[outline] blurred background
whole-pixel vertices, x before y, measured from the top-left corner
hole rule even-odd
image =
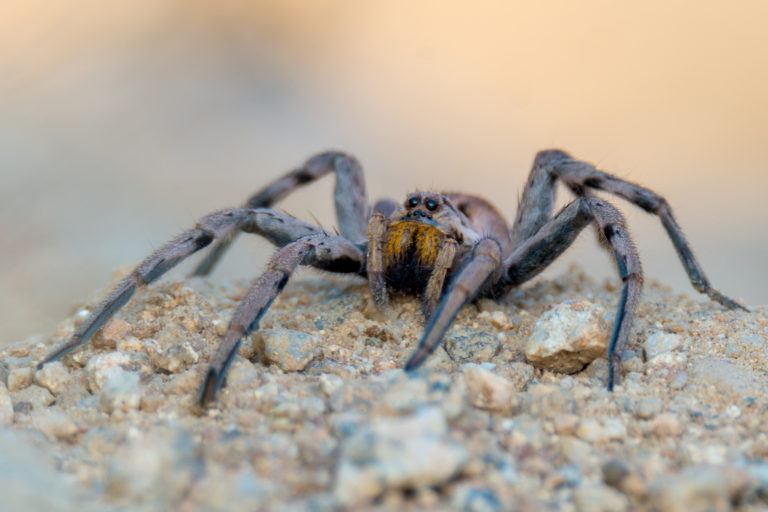
[[[536,150],[556,146],[666,195],[715,286],[752,304],[768,303],[768,207],[765,203],[768,176],[768,2],[678,2],[651,0],[634,4],[604,0],[519,2],[493,1],[209,0],[29,0],[0,2],[0,245],[0,343],[48,331],[71,312],[71,306],[106,284],[114,268],[134,263],[210,209],[239,205],[248,194],[321,149],[338,148],[354,152],[365,165],[370,195],[399,197],[416,188],[470,191],[486,196],[511,218]],[[649,275],[680,290],[692,291],[669,241],[656,219],[623,202]],[[211,279],[220,280],[256,276],[270,248],[255,238],[242,238]],[[331,178],[291,196],[281,206],[298,216],[332,226]],[[601,279],[614,276],[610,260],[596,248],[595,237],[587,233],[549,275],[576,260]]]

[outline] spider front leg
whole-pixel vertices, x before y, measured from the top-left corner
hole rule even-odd
[[[525,241],[509,256],[504,260],[504,271],[503,282],[510,287],[515,287],[531,279],[547,267],[571,245],[581,231],[591,222],[596,223],[609,245],[615,257],[618,273],[623,283],[621,295],[608,348],[608,389],[612,390],[614,386],[620,379],[621,352],[629,336],[633,319],[642,290],[643,278],[640,259],[621,213],[609,203],[595,197],[581,197],[572,202],[539,229],[536,234]]]
[[[453,267],[455,258],[458,251],[458,243],[453,239],[448,238],[442,242],[439,248],[432,272],[427,283],[423,299],[423,312],[426,319],[430,319],[433,315],[438,305],[442,295],[445,281],[448,271]]]
[[[385,277],[385,271],[384,250],[383,246],[388,224],[387,218],[381,213],[374,213],[371,217],[368,224],[368,237],[367,270],[369,288],[376,306],[383,309],[388,303],[388,295]]]
[[[272,206],[298,188],[314,181],[332,172],[337,176],[334,194],[337,218],[341,235],[355,242],[361,242],[365,240],[366,225],[370,211],[362,168],[357,159],[350,155],[336,151],[329,151],[312,156],[300,167],[284,175],[251,196],[245,203],[245,208],[264,208]],[[237,236],[236,232],[225,238],[218,240],[207,255],[194,270],[193,275],[198,276],[208,275],[213,269]]]
[[[164,245],[143,261],[125,278],[117,286],[77,329],[69,341],[54,350],[39,364],[38,368],[62,356],[87,341],[123,306],[127,303],[137,289],[151,283],[189,256],[210,244],[215,240],[230,237],[233,232],[242,231],[262,235],[275,245],[282,246],[306,236],[320,233],[319,229],[282,213],[267,209],[255,209],[235,208],[214,212],[200,219],[194,228],[183,233]]]
[[[416,370],[441,343],[445,334],[448,330],[463,306],[472,300],[488,285],[496,281],[495,277],[501,269],[502,248],[499,242],[491,238],[484,238],[475,245],[460,273],[452,280],[429,321],[415,351],[404,366],[405,371]]]
[[[365,261],[363,254],[351,241],[339,236],[330,236],[323,233],[298,240],[278,250],[269,262],[265,271],[254,283],[237,308],[222,342],[212,359],[211,364],[205,378],[200,395],[200,404],[203,408],[213,402],[219,389],[224,385],[226,373],[243,339],[258,328],[259,323],[271,304],[287,283],[290,277],[299,265],[309,265],[327,271],[342,273],[361,273],[364,267]]]

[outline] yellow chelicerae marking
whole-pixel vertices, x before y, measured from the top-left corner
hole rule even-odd
[[[389,227],[384,245],[384,254],[385,264],[388,268],[392,264],[403,260],[407,255],[410,249],[414,247],[419,264],[423,266],[433,266],[437,257],[440,245],[446,236],[440,229],[424,223],[409,221],[393,222]]]

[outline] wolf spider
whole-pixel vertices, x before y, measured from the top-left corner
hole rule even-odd
[[[402,206],[386,199],[369,206],[361,166],[354,157],[340,152],[325,152],[315,156],[250,197],[243,207],[219,210],[201,218],[195,226],[167,243],[137,266],[88,317],[69,340],[41,361],[39,368],[89,340],[118,309],[125,305],[137,289],[154,281],[184,259],[213,243],[212,249],[194,271],[194,275],[208,275],[240,231],[261,235],[279,248],[240,303],[206,374],[201,390],[200,405],[209,405],[225,382],[225,374],[241,343],[255,328],[299,264],[327,271],[367,277],[376,306],[386,307],[389,290],[410,294],[422,294],[424,313],[428,321],[416,349],[404,366],[406,371],[417,369],[438,346],[463,305],[480,296],[499,297],[537,275],[562,254],[589,223],[595,224],[605,245],[612,251],[623,284],[608,350],[608,390],[619,381],[620,355],[628,336],[641,293],[643,278],[640,260],[622,214],[612,204],[591,194],[594,189],[612,193],[660,217],[694,288],[729,309],[747,309],[711,287],[664,198],[652,191],[602,171],[557,149],[537,153],[511,228],[492,205],[480,197],[458,193],[419,192],[409,195]],[[270,207],[294,190],[332,172],[336,175],[335,204],[340,234],[334,235]],[[556,183],[560,180],[575,194],[577,198],[553,216]]]

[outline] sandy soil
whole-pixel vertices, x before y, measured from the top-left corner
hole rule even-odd
[[[501,304],[485,300],[463,310],[445,345],[415,377],[399,371],[424,327],[416,300],[396,299],[384,313],[373,309],[364,283],[305,273],[292,281],[264,319],[260,331],[243,344],[217,408],[201,415],[193,407],[206,364],[248,282],[219,286],[203,280],[168,281],[140,292],[88,346],[35,374],[33,365],[54,345],[67,337],[101,295],[80,304],[51,336],[27,340],[2,350],[0,396],[2,495],[12,511],[41,505],[50,510],[127,507],[133,510],[405,510],[765,510],[768,506],[768,344],[768,308],[761,306],[748,313],[727,311],[717,305],[648,283],[624,361],[622,383],[612,394],[605,391],[607,361],[598,358],[577,374],[564,375],[528,365],[524,352],[538,318],[555,306],[577,300],[612,312],[619,293],[615,282],[596,283],[575,268],[560,277],[512,293]]]

